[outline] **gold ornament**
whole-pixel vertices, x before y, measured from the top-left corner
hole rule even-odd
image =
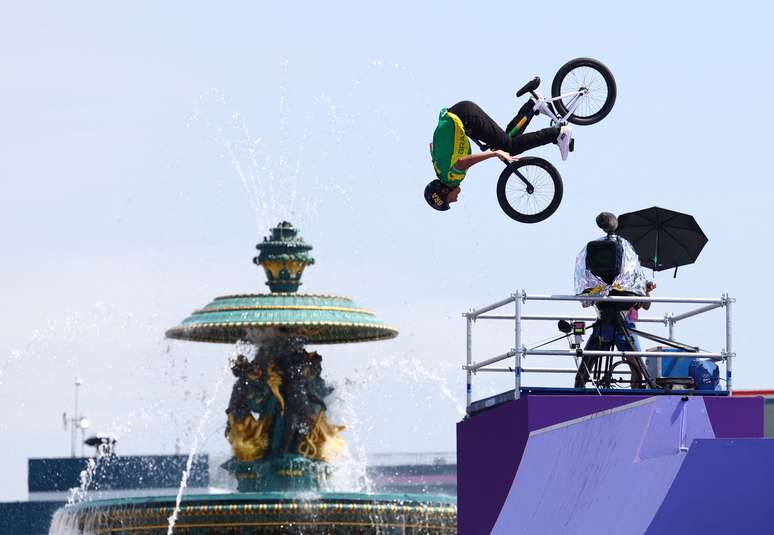
[[[338,435],[347,427],[343,425],[330,424],[325,415],[325,411],[322,409],[315,419],[314,426],[309,434],[303,438],[298,449],[299,453],[312,460],[329,461],[335,457],[346,448],[346,442]]]
[[[272,418],[269,416],[261,418],[257,421],[251,414],[238,421],[232,412],[228,416],[229,430],[227,438],[231,445],[235,457],[242,461],[253,461],[264,457],[269,446],[269,431]]]

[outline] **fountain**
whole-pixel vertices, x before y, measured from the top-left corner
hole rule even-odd
[[[187,534],[242,533],[413,533],[456,533],[456,500],[445,496],[328,491],[328,482],[336,467],[332,461],[345,446],[343,436],[345,425],[329,421],[326,400],[334,389],[322,378],[322,357],[317,352],[304,349],[306,344],[332,344],[383,340],[396,337],[397,331],[380,322],[373,313],[356,306],[348,297],[297,293],[304,269],[314,263],[309,246],[289,222],[282,222],[256,246],[260,254],[252,260],[266,273],[270,294],[220,296],[165,333],[168,338],[200,342],[247,344],[248,350],[231,360],[231,371],[236,377],[227,409],[226,436],[234,456],[222,466],[236,477],[238,492],[226,494],[152,497],[89,501],[65,507],[56,513],[51,533],[183,533]]]

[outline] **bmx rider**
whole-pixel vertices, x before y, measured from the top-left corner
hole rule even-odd
[[[457,201],[460,190],[460,185],[470,167],[489,158],[497,157],[507,163],[518,160],[515,156],[527,150],[551,143],[557,143],[563,160],[567,160],[572,134],[570,126],[550,127],[526,134],[523,133],[534,115],[534,101],[529,99],[507,126],[505,131],[477,105],[470,101],[463,101],[441,110],[430,148],[434,168],[437,178],[426,186],[424,194],[426,200],[431,207],[440,211],[449,210],[450,204]],[[468,136],[489,146],[492,149],[472,155]]]

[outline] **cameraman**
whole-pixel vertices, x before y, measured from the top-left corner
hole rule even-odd
[[[627,330],[635,327],[639,308],[649,308],[650,303],[636,303],[636,296],[648,296],[655,287],[654,283],[646,280],[636,252],[628,241],[616,235],[617,219],[611,212],[601,212],[596,219],[597,224],[607,235],[588,243],[576,258],[575,287],[577,295],[607,296],[611,295],[632,296],[632,303],[599,302],[595,304],[599,314],[585,348],[587,350],[608,350],[614,347],[621,351],[640,351],[638,338]],[[584,388],[597,357],[584,357],[576,375],[575,388]],[[643,378],[641,362],[638,357],[626,356],[625,360],[631,370],[631,387],[636,389],[642,386]],[[591,302],[582,304],[590,307]]]

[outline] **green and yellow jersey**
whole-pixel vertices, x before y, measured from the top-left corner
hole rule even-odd
[[[433,143],[431,151],[431,155],[435,172],[440,181],[449,187],[457,187],[465,177],[466,170],[459,170],[455,168],[455,164],[459,158],[471,154],[471,147],[462,122],[458,116],[444,108],[440,111],[438,124],[433,135]]]

